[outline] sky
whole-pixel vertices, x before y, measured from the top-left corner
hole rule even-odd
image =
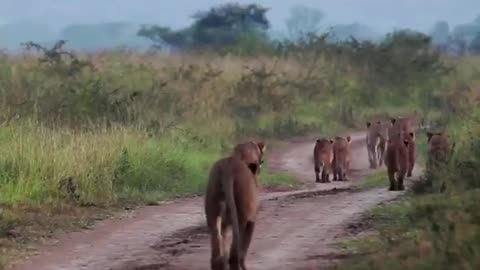
[[[386,32],[396,28],[411,28],[427,32],[437,20],[446,20],[452,25],[470,22],[480,14],[480,0],[259,0],[253,1],[237,0],[238,3],[257,3],[272,9],[267,13],[274,30],[281,31],[285,29],[285,22],[288,17],[290,8],[295,5],[301,5],[322,10],[326,16],[326,24],[341,23],[360,23],[368,25],[380,32]],[[55,29],[59,29],[69,24],[76,23],[92,23],[116,21],[126,21],[140,23],[154,23],[177,28],[185,27],[191,23],[190,15],[199,10],[205,10],[214,5],[228,2],[219,0],[177,0],[173,1],[161,0],[17,0],[0,0],[2,4],[0,11],[0,24],[15,23],[24,21],[44,23],[48,23]]]

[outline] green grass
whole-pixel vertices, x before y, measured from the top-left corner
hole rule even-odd
[[[343,243],[343,248],[352,254],[351,258],[344,262],[339,269],[351,269],[355,270],[366,269],[476,269],[480,264],[478,253],[480,249],[479,239],[480,223],[474,218],[478,215],[475,210],[478,202],[478,190],[451,196],[437,194],[411,198],[372,210],[370,214],[371,221],[378,234],[362,239]],[[367,256],[354,254],[364,254],[371,253]]]
[[[189,138],[181,138],[182,134],[171,134],[163,138],[150,138],[140,131],[127,128],[99,129],[89,132],[74,132],[66,130],[52,130],[31,125],[24,125],[20,127],[5,127],[0,130],[0,166],[2,170],[0,177],[0,203],[8,204],[23,203],[49,203],[68,198],[69,194],[59,186],[63,178],[71,177],[77,186],[78,203],[101,206],[114,204],[120,201],[136,201],[161,199],[175,195],[193,193],[201,191],[206,181],[205,177],[212,162],[219,157],[218,153],[201,151],[194,143],[185,142]]]
[[[382,171],[379,171],[367,176],[363,178],[361,182],[352,186],[352,188],[361,189],[370,189],[382,187],[388,187],[388,177],[384,167],[382,167]]]
[[[416,138],[417,152],[417,163],[425,164],[427,156],[427,151],[428,145],[427,140],[426,131],[419,131],[421,132],[417,132]]]
[[[263,185],[287,185],[297,187],[301,185],[301,183],[289,175],[284,173],[274,173],[268,172],[264,174],[262,171],[260,178],[261,176],[261,181]]]

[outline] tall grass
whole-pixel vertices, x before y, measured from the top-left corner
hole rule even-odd
[[[78,196],[81,204],[103,205],[113,203],[118,199],[133,198],[140,198],[153,191],[158,193],[159,198],[171,194],[179,194],[200,191],[209,165],[217,156],[211,152],[203,152],[198,146],[176,132],[167,133],[161,138],[151,138],[147,133],[135,128],[121,127],[100,128],[90,131],[76,131],[60,128],[54,130],[30,123],[3,127],[0,131],[0,167],[2,172],[0,176],[0,203],[16,203],[20,202],[37,203],[44,203],[74,195]],[[78,190],[70,191],[61,188],[61,182],[68,178],[72,179]],[[68,192],[77,192],[69,195]]]

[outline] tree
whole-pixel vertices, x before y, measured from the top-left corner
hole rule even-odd
[[[286,25],[289,35],[291,39],[296,40],[300,39],[311,33],[317,33],[320,29],[320,24],[324,17],[323,12],[317,9],[310,8],[302,6],[294,6],[290,11],[290,17],[286,20]]]
[[[266,31],[269,27],[269,22],[266,16],[266,12],[270,9],[254,4],[243,5],[229,3],[214,7],[207,11],[198,12],[193,15],[194,23],[190,26],[184,29],[178,31],[174,31],[166,27],[156,26],[144,26],[139,30],[138,35],[149,39],[153,42],[154,47],[159,48],[168,45],[183,49],[204,48],[219,48],[234,45],[246,37],[251,38],[252,34],[261,39],[266,38]]]

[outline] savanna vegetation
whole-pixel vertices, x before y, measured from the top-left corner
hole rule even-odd
[[[141,53],[122,49],[85,53],[66,51],[62,40],[47,49],[31,41],[25,44],[27,50],[21,55],[0,55],[0,248],[3,254],[11,254],[34,239],[46,237],[56,228],[68,229],[88,225],[90,220],[113,209],[130,205],[154,203],[162,199],[203,192],[210,163],[229,151],[233,143],[249,138],[275,139],[308,134],[325,134],[363,127],[365,118],[411,113],[440,127],[448,126],[458,143],[452,163],[433,182],[447,181],[447,193],[412,195],[412,200],[393,206],[405,213],[390,216],[399,220],[395,247],[390,240],[381,243],[391,246],[379,255],[375,255],[368,264],[383,268],[382,258],[405,263],[428,263],[416,256],[410,246],[430,242],[432,263],[438,263],[434,257],[463,259],[450,262],[464,265],[479,252],[475,197],[478,144],[478,111],[474,110],[480,77],[475,58],[443,55],[433,48],[431,37],[420,33],[406,30],[391,33],[378,42],[351,40],[335,41],[327,34],[301,34],[296,40],[272,41],[264,34],[268,25],[262,8],[248,6],[242,8],[255,8],[251,20],[237,24],[211,13],[200,13],[191,27],[177,32],[158,26],[143,26],[138,33],[151,39],[157,49],[167,45],[175,52],[170,54],[155,50]],[[263,184],[294,184],[293,180],[283,175],[270,174],[267,169],[262,178]],[[413,259],[403,261],[404,255]]]
[[[478,207],[479,199],[479,143],[478,134],[480,126],[480,111],[476,107],[466,115],[449,123],[446,128],[455,144],[454,152],[447,164],[432,171],[428,175],[429,179],[425,179],[413,187],[405,197],[389,205],[375,208],[367,214],[369,222],[377,233],[359,241],[355,241],[348,244],[349,252],[356,254],[342,264],[341,269],[477,269],[480,265],[479,253],[480,249],[479,239],[480,223]],[[425,184],[432,180],[432,186]]]

